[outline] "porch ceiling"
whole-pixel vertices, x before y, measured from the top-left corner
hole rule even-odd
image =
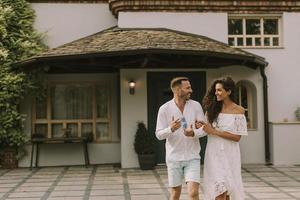
[[[267,63],[264,58],[242,50],[241,49],[233,48],[226,44],[207,37],[166,29],[123,29],[114,27],[92,35],[49,50],[39,55],[17,63],[16,66],[21,67],[29,67],[48,66],[50,71],[71,72],[78,72],[111,71],[117,70],[120,68],[215,68],[236,65],[243,65],[252,68],[266,65]]]

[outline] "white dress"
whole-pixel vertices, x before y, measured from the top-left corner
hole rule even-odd
[[[244,191],[241,174],[241,163],[239,143],[237,142],[222,138],[218,136],[208,135],[207,147],[206,148],[204,166],[204,176],[203,181],[205,200],[215,200],[216,197],[222,194],[227,191],[230,196],[230,200],[244,200],[245,198]],[[247,124],[246,120],[245,115],[241,114],[232,114],[220,113],[216,121],[211,125],[218,130],[229,132],[233,134],[240,135],[247,135]]]

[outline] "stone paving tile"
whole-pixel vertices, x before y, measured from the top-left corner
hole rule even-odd
[[[108,189],[123,189],[124,185],[123,187],[123,184],[115,184],[113,185],[93,185],[91,188],[91,190]]]
[[[84,196],[84,191],[53,191],[50,195],[50,197],[73,197]]]
[[[151,189],[147,188],[143,188],[145,189],[130,189],[130,194],[135,195],[144,195],[142,194],[146,195],[163,194],[163,190],[160,188],[153,188],[155,189],[149,188]]]
[[[124,193],[123,188],[122,190],[118,189],[113,190],[109,189],[111,190],[92,190],[90,195],[93,196],[98,196],[102,195],[102,196],[117,195],[123,195]]]
[[[0,194],[3,193],[9,192],[8,191],[12,188],[7,187],[9,188],[0,188]]]
[[[16,192],[44,192],[48,190],[50,188],[48,187],[27,187],[21,186],[14,191]]]
[[[33,200],[37,199],[46,200],[75,200],[79,199],[84,200],[141,200],[153,200],[159,198],[159,200],[167,200],[169,195],[168,188],[167,172],[165,166],[159,166],[154,170],[143,171],[139,169],[120,169],[111,165],[99,166],[93,166],[86,168],[81,166],[40,168],[32,171],[27,169],[7,170],[0,170],[0,200],[12,200],[16,199],[21,200]],[[242,172],[246,195],[246,200],[263,200],[274,199],[283,200],[300,199],[300,166],[276,166],[254,165],[245,165]],[[188,199],[187,186],[183,184],[181,200]],[[203,200],[203,193],[200,188],[200,199]]]
[[[82,197],[49,197],[48,200],[81,200],[84,198]]]
[[[265,187],[269,186],[267,183],[263,182],[243,182],[245,188],[250,187],[259,187],[257,186],[261,187]]]
[[[277,187],[281,190],[287,192],[300,192],[300,185],[299,183],[298,187]]]
[[[40,200],[40,198],[39,197],[35,198],[31,197],[30,198],[26,198],[22,197],[23,198],[7,198],[7,200]]]
[[[282,199],[280,200],[286,199],[291,197],[286,194],[280,193],[267,193],[261,192],[263,193],[252,193],[250,194],[256,198],[261,199],[265,199],[269,198],[272,199],[270,198],[277,199]]]
[[[247,187],[246,186],[245,191],[249,193],[264,192],[268,193],[271,192],[279,192],[279,190],[275,188],[271,187]]]
[[[25,182],[25,183],[21,185],[24,187],[36,187],[45,186],[49,186],[53,183],[51,182]]]
[[[142,183],[138,184],[129,184],[129,188],[132,189],[137,189],[152,188],[158,188],[162,187],[158,184],[145,184]]]
[[[111,181],[112,180],[108,181],[110,180],[98,181],[95,180],[93,184],[96,185],[103,185],[107,184],[105,185],[119,184],[123,184],[123,180],[119,179],[121,180],[117,180]]]
[[[14,192],[10,194],[9,197],[9,198],[13,197],[11,198],[27,198],[36,197],[40,197],[46,192]]]
[[[53,189],[56,191],[67,191],[71,190],[75,191],[80,190],[84,190],[87,188],[85,187],[87,186],[83,185],[75,186],[77,185],[73,186],[75,185],[71,185],[69,186],[57,186]]]
[[[148,196],[142,195],[132,195],[131,198],[131,200],[155,200],[153,199],[167,200],[167,198],[163,195],[146,195]]]
[[[93,196],[88,199],[90,200],[125,200],[125,197],[123,196]]]
[[[299,182],[293,181],[282,181],[276,182],[278,181],[274,181],[270,183],[273,185],[278,187],[282,186],[280,187],[287,186],[298,186],[299,184]]]
[[[74,181],[69,181],[65,182],[67,181],[61,181],[63,182],[59,182],[58,185],[63,185],[67,186],[78,185],[76,186],[81,185],[85,185],[86,186],[88,182],[89,181],[80,181],[72,182]]]
[[[269,182],[278,181],[290,181],[294,180],[289,177],[284,176],[282,177],[261,177],[262,179]]]

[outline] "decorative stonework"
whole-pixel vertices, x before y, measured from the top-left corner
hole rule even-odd
[[[262,1],[254,0],[243,0],[239,1],[225,0],[109,0],[110,9],[116,17],[120,11],[161,11],[184,12],[220,12],[243,13],[260,13],[281,12],[285,11],[289,12],[294,11],[300,12],[300,1],[292,0],[281,1],[281,0]]]

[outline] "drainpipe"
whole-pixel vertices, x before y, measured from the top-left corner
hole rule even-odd
[[[270,145],[269,125],[269,117],[268,112],[269,114],[268,107],[268,90],[267,77],[265,73],[265,69],[267,65],[267,64],[260,66],[260,73],[263,79],[263,95],[264,113],[264,126],[265,144],[265,160],[267,165],[271,164]]]

